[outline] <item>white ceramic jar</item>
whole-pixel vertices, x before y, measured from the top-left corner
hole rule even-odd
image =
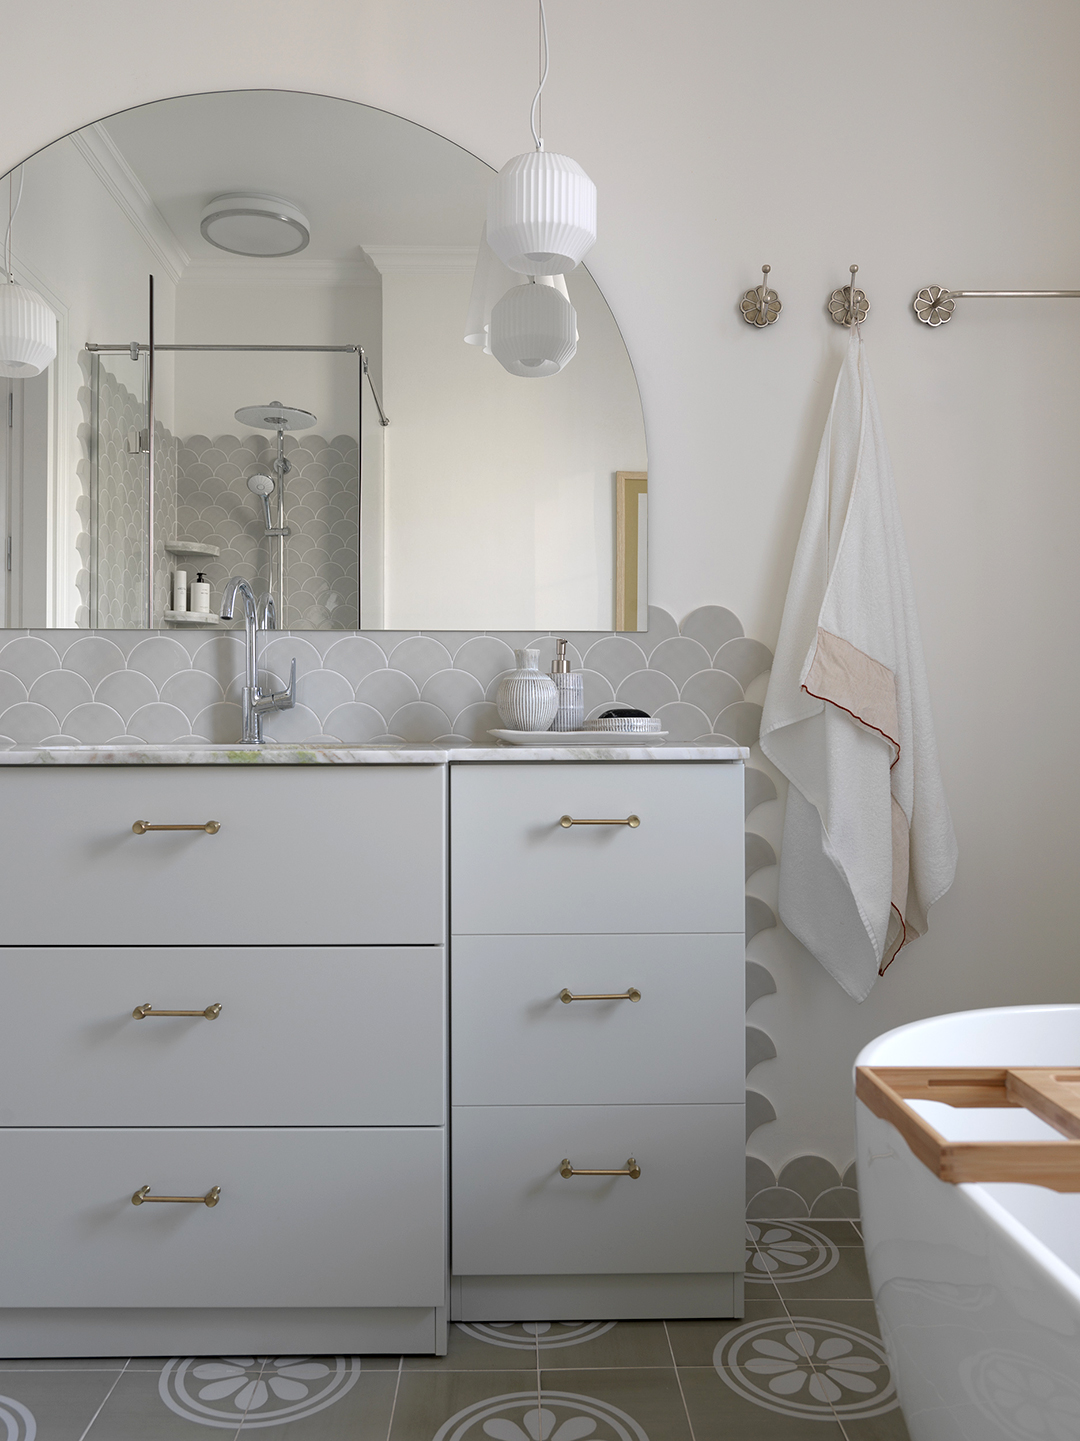
[[[502,679],[497,692],[496,702],[499,715],[505,727],[512,730],[538,732],[549,729],[559,708],[559,692],[551,677],[539,671],[539,651],[533,649],[515,650],[517,669]]]

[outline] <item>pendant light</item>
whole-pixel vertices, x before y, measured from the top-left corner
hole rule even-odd
[[[57,351],[57,317],[39,294],[28,287],[15,282],[11,257],[11,230],[22,196],[23,174],[20,168],[19,194],[12,208],[11,203],[12,176],[9,174],[9,220],[5,239],[4,274],[0,283],[0,377],[21,379],[39,375],[55,359]]]
[[[489,331],[491,313],[494,306],[511,287],[529,284],[527,277],[506,267],[487,243],[486,226],[481,236],[466,322],[464,339],[467,344],[483,347],[485,352],[490,354]]]
[[[548,74],[548,43],[543,0],[539,0],[543,69],[531,112],[530,123],[536,151],[512,158],[492,180],[488,199],[487,240],[496,255],[511,270],[534,276],[561,274],[576,267],[596,241],[596,187],[580,166],[568,156],[545,152],[537,119],[541,96]]]
[[[492,309],[490,324],[490,351],[506,371],[521,378],[543,378],[558,373],[575,356],[577,340],[576,312],[565,293],[565,282],[558,276],[511,287]]]

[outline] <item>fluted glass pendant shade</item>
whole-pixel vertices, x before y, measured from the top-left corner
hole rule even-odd
[[[576,351],[577,328],[575,308],[554,284],[527,284],[511,288],[492,309],[490,327],[490,347],[492,353],[508,373],[525,378],[541,378],[555,374],[567,364]]]
[[[17,283],[6,283],[0,280],[0,376],[7,378],[28,378],[40,374],[55,359],[57,351],[57,323],[55,315],[43,299],[33,290]]]
[[[490,353],[489,336],[490,316],[494,306],[511,287],[529,283],[526,277],[507,268],[487,244],[485,227],[480,243],[467,316],[464,339],[467,344],[483,347],[486,353]]]
[[[512,158],[493,179],[489,188],[487,230],[488,243],[502,262],[512,270],[529,275],[563,274],[578,265],[596,241],[596,186],[573,158],[538,150]]]

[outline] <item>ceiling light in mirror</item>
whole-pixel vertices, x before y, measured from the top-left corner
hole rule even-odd
[[[310,239],[310,227],[306,216],[292,203],[274,196],[232,193],[216,197],[203,209],[200,226],[201,234],[210,244],[229,253],[253,257],[280,257],[295,254],[307,247]]]
[[[525,378],[541,378],[556,374],[574,357],[577,345],[576,313],[565,293],[565,281],[562,286],[540,283],[512,287],[491,311],[490,344],[492,353],[508,373]]]

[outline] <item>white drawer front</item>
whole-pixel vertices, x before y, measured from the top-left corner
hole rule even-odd
[[[744,1263],[744,1107],[733,1104],[716,1106],[454,1107],[453,1112],[453,1271],[460,1275],[515,1275],[741,1271]],[[561,1177],[560,1162],[567,1157],[578,1168],[621,1168],[632,1155],[640,1163],[641,1177]]]
[[[426,944],[444,940],[445,886],[445,768],[422,766],[237,766],[5,768],[0,772],[0,941],[6,944]],[[156,824],[220,822],[220,832],[131,832],[138,819]]]
[[[440,1125],[444,1122],[445,1032],[444,953],[442,947],[36,948],[0,949],[3,1003],[0,1009],[0,1126]],[[134,1008],[147,1002],[159,1010],[222,1007],[218,1017],[132,1017]]]
[[[744,929],[743,769],[740,763],[475,764],[452,766],[452,932],[460,934],[740,932]],[[561,826],[564,814],[576,819],[640,818],[639,826]]]
[[[220,1130],[0,1130],[0,1294],[8,1307],[387,1307],[443,1305],[445,1285],[444,1220],[444,1131],[440,1129]],[[131,1204],[131,1196],[145,1184],[158,1195],[201,1195],[218,1184],[221,1198],[213,1210],[202,1204]]]
[[[452,1006],[452,1099],[455,1105],[571,1105],[742,1102],[744,1091],[744,946],[741,934],[652,936],[463,936],[454,940]],[[561,1001],[562,990],[578,995],[626,993],[632,986],[641,999]]]

